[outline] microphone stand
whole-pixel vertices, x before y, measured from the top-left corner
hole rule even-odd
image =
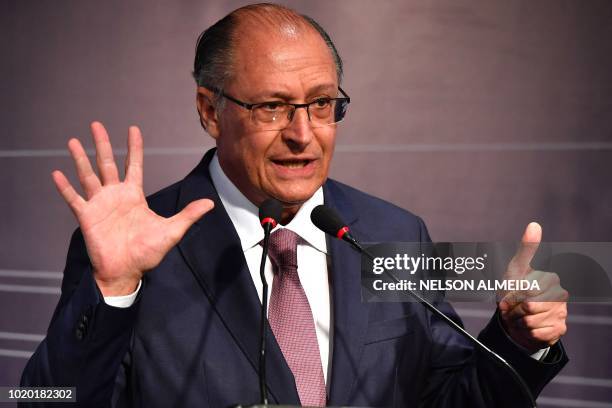
[[[506,360],[468,332],[462,327],[439,310],[432,304],[417,293],[409,289],[405,291],[435,315],[443,320],[452,328],[473,343],[478,348],[485,351],[488,356],[508,370],[519,386],[533,408],[537,408],[535,400],[528,386],[518,372]],[[349,233],[347,228],[342,235],[338,234],[338,237],[351,245],[355,249],[373,262],[375,257],[368,251]],[[400,283],[399,279],[385,269],[384,272],[386,276],[390,277],[394,283]]]
[[[260,266],[260,276],[262,283],[262,302],[260,324],[260,338],[259,361],[259,379],[260,399],[263,405],[267,407],[268,401],[266,382],[266,366],[265,362],[266,354],[266,343],[267,333],[266,326],[268,303],[268,286],[265,274],[265,267],[269,244],[270,233],[274,226],[272,222],[267,222],[263,225],[264,231],[264,235],[262,256]]]

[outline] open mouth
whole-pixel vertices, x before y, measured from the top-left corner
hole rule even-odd
[[[298,169],[306,167],[306,166],[312,162],[312,160],[273,160],[273,162],[277,165],[285,167],[291,169]]]

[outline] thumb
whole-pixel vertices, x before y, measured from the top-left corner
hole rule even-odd
[[[168,219],[168,233],[174,245],[180,240],[189,228],[205,214],[209,211],[214,208],[214,202],[209,199],[200,199],[190,203],[178,213]]]
[[[521,239],[521,242],[516,253],[510,262],[506,276],[513,278],[521,278],[528,274],[531,270],[530,264],[538,249],[542,235],[542,228],[537,222],[530,222],[527,226]]]

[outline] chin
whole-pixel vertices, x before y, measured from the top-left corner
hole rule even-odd
[[[305,188],[297,190],[290,188],[284,189],[280,188],[276,190],[278,194],[273,195],[273,197],[285,204],[293,205],[297,205],[302,204],[312,197],[316,191],[319,187],[319,185],[308,188]]]

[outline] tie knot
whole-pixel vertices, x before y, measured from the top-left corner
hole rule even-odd
[[[268,255],[276,267],[280,271],[284,271],[289,268],[297,270],[297,245],[299,236],[291,230],[283,228],[275,231],[271,234],[269,244],[269,250]]]

